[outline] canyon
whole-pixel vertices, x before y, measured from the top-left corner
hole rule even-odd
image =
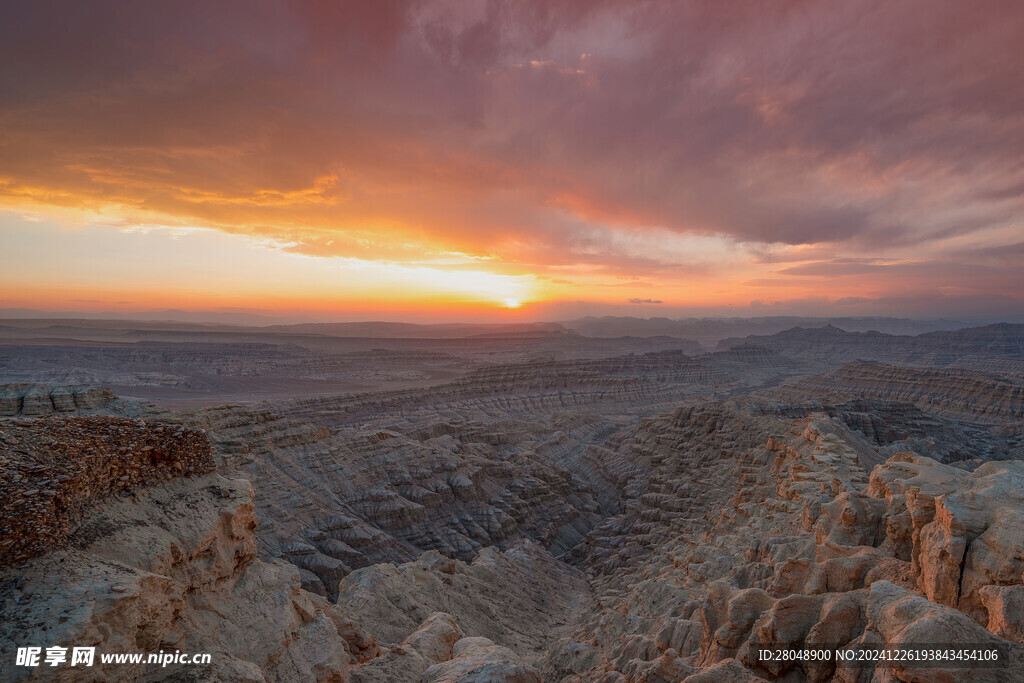
[[[739,338],[590,337],[566,326],[489,329],[317,328],[254,330],[66,322],[6,325],[0,340],[0,548],[0,644],[10,680],[427,681],[847,681],[1022,680],[1024,669],[1024,326],[1003,324],[911,335],[819,325]],[[102,652],[208,652],[205,666],[100,664],[90,669],[11,666],[16,648],[90,645]],[[765,656],[796,647],[853,651],[912,644],[955,645],[996,653],[997,661],[890,662],[883,666]]]

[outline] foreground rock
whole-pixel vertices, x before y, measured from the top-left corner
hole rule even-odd
[[[538,670],[530,666],[524,665],[513,651],[495,644],[486,638],[475,637],[458,640],[453,649],[453,658],[449,661],[431,666],[424,673],[421,679],[424,683],[473,682],[502,681],[506,683],[542,683],[542,679]]]
[[[26,646],[95,646],[97,653],[172,652],[211,653],[210,666],[110,664],[89,669],[90,680],[165,680],[167,676],[191,677],[195,680],[246,681],[345,680],[352,665],[377,653],[375,642],[325,599],[302,590],[297,569],[284,563],[266,563],[255,559],[252,493],[249,483],[213,474],[168,482],[109,500],[82,520],[69,548],[46,554],[26,565],[8,568],[0,576],[3,621],[0,627],[0,647],[7,653]],[[10,668],[15,679],[32,675],[75,680],[76,668]]]

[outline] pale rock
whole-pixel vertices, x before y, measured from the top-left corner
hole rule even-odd
[[[424,672],[421,679],[422,683],[541,683],[543,679],[536,668],[524,664],[512,650],[498,645],[484,637],[470,637],[459,640],[453,647],[453,658],[449,661],[433,665]]]

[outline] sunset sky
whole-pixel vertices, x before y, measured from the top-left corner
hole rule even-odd
[[[426,2],[173,1],[169,2],[5,2],[0,33],[0,308],[122,313],[168,309],[257,313],[293,319],[450,321],[555,320],[588,315],[877,315],[1019,319],[1024,313],[1024,2],[1002,2],[547,2],[426,1]]]

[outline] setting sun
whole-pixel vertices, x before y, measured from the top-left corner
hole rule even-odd
[[[503,301],[505,307],[512,309],[518,308],[522,305],[520,301],[516,299],[512,298],[508,298]]]

